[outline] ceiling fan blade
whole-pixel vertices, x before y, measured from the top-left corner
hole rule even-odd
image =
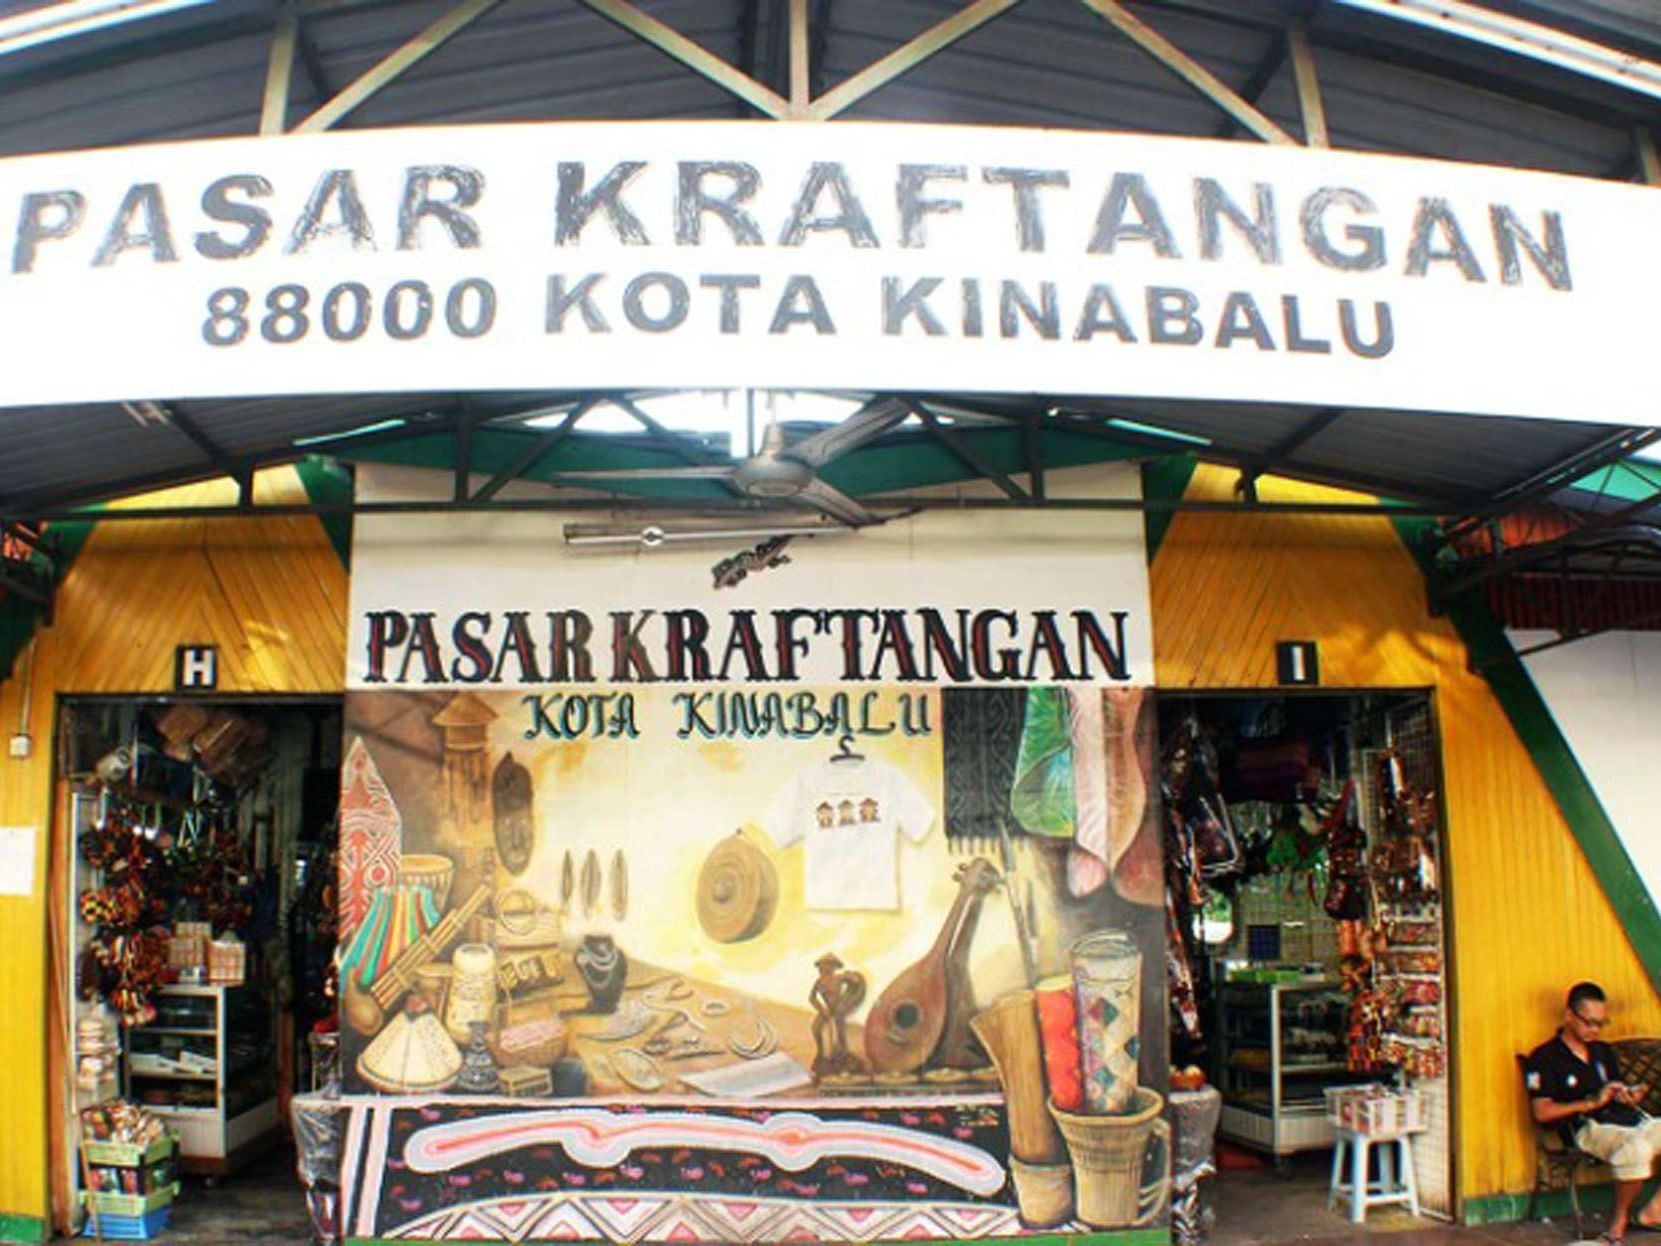
[[[850,496],[819,479],[815,478],[794,496],[796,501],[819,510],[840,522],[856,527],[872,525],[879,522],[878,516]]]
[[[559,471],[554,474],[558,480],[599,480],[610,479],[663,480],[728,479],[732,473],[732,465],[713,464],[677,467]]]
[[[833,427],[814,434],[789,446],[785,452],[786,456],[816,469],[882,434],[905,420],[910,410],[896,399],[882,398],[873,401]]]

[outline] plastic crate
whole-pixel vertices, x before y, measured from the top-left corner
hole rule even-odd
[[[170,1207],[179,1192],[179,1185],[174,1183],[140,1195],[106,1192],[82,1193],[83,1201],[102,1216],[138,1217],[160,1209]]]
[[[174,1138],[170,1135],[165,1135],[144,1146],[123,1142],[90,1139],[83,1144],[88,1163],[126,1167],[138,1167],[169,1156],[175,1144]]]
[[[1426,1128],[1423,1098],[1418,1090],[1393,1090],[1380,1085],[1329,1088],[1325,1091],[1328,1118],[1335,1127],[1370,1136],[1394,1136],[1421,1131]]]
[[[120,1240],[147,1240],[158,1236],[168,1225],[171,1207],[162,1207],[139,1216],[117,1215],[98,1215],[98,1230],[105,1239]],[[94,1236],[92,1218],[88,1216],[81,1230],[81,1236]]]
[[[138,1166],[89,1164],[90,1188],[99,1193],[133,1194],[147,1194],[175,1183],[177,1174],[175,1155],[169,1154],[160,1159]]]

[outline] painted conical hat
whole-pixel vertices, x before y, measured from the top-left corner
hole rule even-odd
[[[419,1009],[402,1012],[393,1019],[369,1045],[358,1059],[358,1072],[373,1088],[387,1093],[404,1094],[441,1091],[450,1087],[458,1076],[462,1062],[461,1053],[433,1012]]]

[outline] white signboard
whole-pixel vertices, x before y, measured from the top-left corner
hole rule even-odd
[[[1075,132],[854,123],[523,123],[141,146],[0,161],[0,404],[335,392],[617,387],[816,387],[1139,395],[1446,410],[1653,424],[1651,291],[1661,288],[1661,194],[1653,189],[1494,168],[1253,144]]]
[[[753,537],[655,548],[566,545],[564,525],[608,520],[605,514],[358,516],[354,534],[348,689],[511,688],[562,685],[601,691],[636,686],[725,686],[776,693],[787,703],[803,687],[856,685],[1152,684],[1153,668],[1143,521],[1138,513],[929,511],[882,525],[839,534],[768,540],[764,520]],[[450,476],[364,464],[357,481],[361,499],[444,495]],[[1137,497],[1140,481],[1135,467],[1117,464],[1058,473],[1072,496]],[[714,715],[726,711],[712,698],[701,705]]]
[[[36,830],[31,827],[0,827],[0,895],[28,896],[34,893],[35,868]]]
[[[1661,635],[1648,631],[1614,631],[1527,656],[1523,663],[1605,811],[1652,902],[1661,904],[1661,837],[1654,833],[1655,763],[1661,740]],[[1555,632],[1517,630],[1507,634],[1518,651],[1559,638]]]

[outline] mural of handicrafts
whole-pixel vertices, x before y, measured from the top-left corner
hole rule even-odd
[[[388,689],[353,691],[347,702],[355,907],[342,962],[343,1068],[350,1099],[344,1187],[347,1235],[362,1238],[739,1242],[1002,1238],[1044,1231],[1114,1233],[1160,1222],[1169,1196],[1162,977],[1163,907],[1149,881],[1142,831],[1158,819],[1142,697],[1117,690],[1028,688],[1023,696],[953,690],[954,723],[983,721],[978,694],[1010,728],[981,750],[944,747],[939,691],[878,688],[832,718],[835,690],[793,691],[772,705],[746,692],[714,712],[714,693],[637,686],[592,693],[590,717],[554,716],[521,691],[467,691],[448,698]],[[810,725],[809,702],[834,730],[795,729],[787,703]],[[545,729],[553,722],[600,724],[577,734]]]

